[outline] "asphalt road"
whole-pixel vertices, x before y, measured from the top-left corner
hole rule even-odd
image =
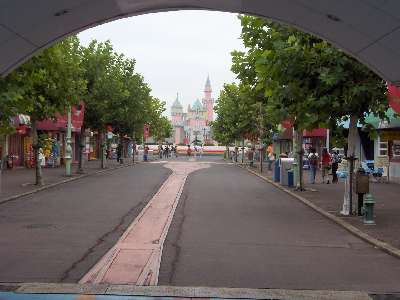
[[[265,288],[353,290],[396,292],[400,292],[400,261],[362,241],[286,194],[244,170],[231,165],[215,165],[210,168],[198,171],[189,175],[164,246],[159,279],[159,285]]]
[[[171,171],[158,164],[141,164],[84,178],[11,202],[0,205],[0,282],[77,282],[87,271],[90,267],[100,259],[107,250],[113,246],[123,232],[139,213],[169,175]]]

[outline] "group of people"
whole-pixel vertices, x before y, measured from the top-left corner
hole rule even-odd
[[[338,151],[333,151],[330,155],[326,148],[322,150],[321,158],[319,158],[318,154],[315,149],[310,149],[309,153],[308,158],[310,169],[310,180],[314,185],[317,172],[318,169],[321,168],[322,183],[330,184],[330,172],[332,175],[332,183],[338,183],[338,178],[336,172],[338,170],[338,166],[341,161]]]
[[[187,156],[190,157],[194,152],[194,156],[196,157],[198,153],[201,159],[202,155],[203,157],[203,146],[196,146],[195,144],[194,149],[193,152],[190,146],[189,144],[187,147]]]
[[[178,157],[177,146],[172,146],[174,145],[168,146],[167,144],[164,148],[161,144],[159,147],[159,155],[160,159],[163,158]]]

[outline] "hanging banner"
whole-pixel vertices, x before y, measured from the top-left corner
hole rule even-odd
[[[144,138],[145,140],[149,137],[150,133],[150,128],[148,124],[145,124],[144,127]]]
[[[397,87],[388,83],[388,98],[390,107],[397,113],[400,113],[400,87]]]

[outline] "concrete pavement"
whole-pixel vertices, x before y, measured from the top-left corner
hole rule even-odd
[[[41,187],[34,185],[35,175],[35,170],[22,167],[20,168],[16,168],[9,170],[3,170],[0,174],[0,203],[8,200],[14,197],[25,193],[29,193],[36,190]],[[65,177],[65,167],[61,166],[56,168],[47,167],[42,169],[44,182],[45,184],[43,188],[71,179],[76,179],[83,175],[77,173],[77,164],[73,164],[72,169],[72,177]],[[94,161],[88,161],[84,163],[84,167],[85,175],[93,174],[100,171],[105,171],[123,166],[115,160],[107,160],[106,169],[101,169],[99,160]],[[127,163],[131,163],[131,159],[124,161]]]
[[[151,274],[159,274],[157,280],[131,282],[138,284],[156,284],[178,286],[193,286],[259,288],[291,290],[305,289],[318,290],[350,290],[383,293],[400,291],[400,261],[372,247],[298,202],[293,198],[242,169],[222,163],[221,159],[194,161],[181,158],[166,165],[177,165],[195,172],[182,172],[172,166],[177,175],[189,175],[180,198],[183,182],[169,186],[167,178],[172,173],[160,163],[141,164],[131,168],[117,170],[108,175],[103,174],[90,177],[8,203],[0,205],[0,258],[0,282],[77,282],[109,249],[145,248],[158,253],[163,249],[160,269],[150,261]],[[131,267],[146,266],[148,261],[143,265],[137,262],[138,255],[131,255],[125,260],[121,260],[115,274],[123,279],[133,276]],[[137,220],[146,215],[146,204],[154,196],[148,207],[157,208],[142,225]],[[100,279],[101,283],[121,283]],[[177,209],[174,216],[173,209],[177,203]],[[164,226],[172,219],[171,226]],[[167,240],[162,243],[167,232]],[[154,238],[153,233],[161,233]],[[211,166],[202,170],[205,165]]]
[[[296,191],[292,188],[288,188],[298,195],[305,198],[312,203],[350,224],[374,238],[387,243],[400,250],[400,220],[399,216],[400,210],[400,203],[399,199],[400,185],[396,183],[377,182],[371,178],[370,183],[370,193],[373,195],[376,202],[374,208],[374,217],[377,225],[372,226],[365,226],[361,217],[355,215],[351,216],[343,216],[339,213],[342,209],[344,190],[344,180],[340,178],[338,184],[323,184],[320,175],[321,171],[317,173],[317,180],[316,184],[311,184],[309,180],[309,171],[305,170],[304,175],[306,190],[301,192]],[[264,167],[263,175],[272,180],[274,175]],[[353,195],[353,207],[357,207],[357,195]],[[258,168],[252,168],[252,170],[258,172]]]
[[[159,272],[159,268],[164,241],[166,236],[187,177],[190,173],[203,168],[209,167],[209,164],[201,164],[174,162],[164,164],[166,168],[172,169],[172,173],[166,180],[154,196],[121,237],[114,247],[110,249],[107,253],[80,281],[80,283],[89,283],[104,284],[108,283],[115,284],[157,285]]]
[[[232,299],[259,299],[282,300],[390,300],[399,299],[394,295],[370,295],[364,292],[334,291],[287,290],[267,289],[214,288],[200,287],[166,287],[164,286],[142,287],[127,285],[95,285],[53,284],[39,284],[23,284],[1,291],[2,286],[0,286],[0,298],[4,300],[101,300],[146,300],[159,299],[178,300],[201,299],[207,300]]]
[[[114,245],[124,231],[141,211],[156,192],[172,171],[157,165],[140,164],[130,167],[116,170],[110,173],[105,173],[88,177],[0,205],[0,282],[77,282],[87,271],[94,264]]]
[[[367,291],[400,291],[400,261],[360,240],[281,191],[243,170],[233,166],[215,165],[208,169],[196,171],[188,178],[165,244],[161,265],[159,281],[160,285],[263,288],[310,289],[358,290]]]

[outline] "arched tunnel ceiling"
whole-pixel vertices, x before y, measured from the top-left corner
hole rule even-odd
[[[152,12],[185,9],[205,9],[257,15],[293,25],[307,32],[312,33],[329,41],[367,65],[386,80],[400,84],[400,0],[38,0],[34,1],[24,0],[0,0],[0,74],[5,75],[39,50],[48,46],[63,37],[103,23],[124,17]]]

